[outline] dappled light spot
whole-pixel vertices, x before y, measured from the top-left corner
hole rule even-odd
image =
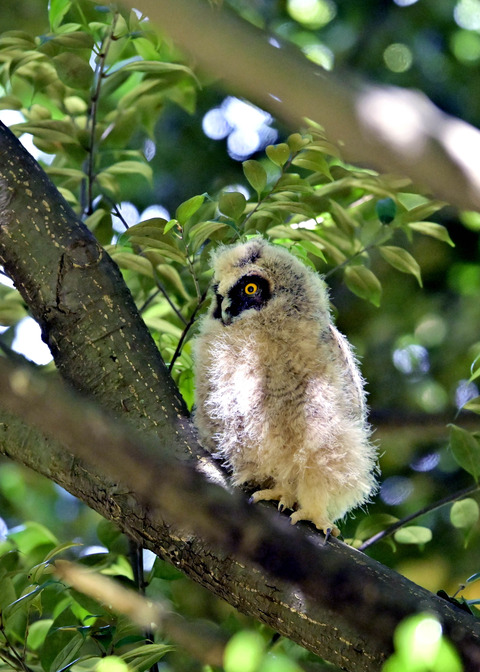
[[[416,344],[410,344],[405,347],[395,349],[393,355],[393,363],[398,370],[406,375],[422,375],[428,372],[429,368],[429,362],[428,351],[423,346]]]
[[[462,121],[457,119],[448,119],[443,125],[441,136],[446,149],[450,156],[469,177],[470,180],[480,189],[480,135],[477,129]]]
[[[436,468],[440,460],[440,456],[438,452],[435,451],[415,458],[411,461],[410,466],[414,471],[421,472],[427,472],[431,471]]]
[[[453,14],[455,21],[460,27],[469,30],[480,30],[480,0],[460,0],[455,6]]]
[[[449,397],[444,387],[436,381],[427,379],[423,381],[415,387],[413,397],[419,407],[426,413],[438,413],[445,410],[449,402]]]
[[[434,314],[426,314],[421,320],[415,329],[414,335],[423,343],[421,344],[431,347],[440,345],[445,339],[447,335],[447,326],[445,321],[441,316]]]
[[[42,365],[48,364],[53,359],[49,348],[43,341],[41,337],[41,330],[37,322],[30,317],[26,317],[17,324],[16,329],[16,334],[12,344],[12,349],[16,352],[23,355],[37,364]]]
[[[426,125],[431,121],[432,109],[424,98],[417,93],[393,88],[367,89],[358,99],[357,108],[360,118],[375,132],[394,145],[398,150],[407,152],[413,155],[419,155],[423,150],[426,141],[425,132]]]
[[[413,62],[413,55],[410,49],[405,44],[397,43],[388,45],[383,54],[384,61],[388,69],[396,73],[403,73],[410,69]]]
[[[275,142],[278,136],[277,131],[270,126],[274,119],[270,114],[247,102],[229,95],[219,107],[212,108],[204,116],[202,122],[202,128],[205,134],[212,139],[219,140],[227,138],[227,147],[229,155],[235,160],[242,161],[256,152]]]
[[[291,17],[296,21],[311,29],[317,29],[322,27],[334,19],[337,13],[337,8],[335,3],[331,0],[287,0],[287,10]]]
[[[479,391],[476,384],[467,380],[460,380],[456,388],[455,393],[455,404],[458,410],[460,409],[468,402],[479,395]]]
[[[202,128],[207,137],[215,140],[219,140],[224,138],[231,132],[232,128],[227,121],[221,108],[213,108],[207,112],[203,118],[202,124]]]
[[[380,497],[385,504],[392,505],[397,505],[406,501],[413,491],[413,486],[409,478],[401,476],[393,476],[388,478],[381,484]]]

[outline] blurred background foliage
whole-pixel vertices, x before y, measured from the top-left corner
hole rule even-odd
[[[455,459],[449,446],[449,422],[475,430],[477,415],[459,408],[479,395],[474,373],[480,350],[480,318],[479,213],[461,213],[428,199],[421,189],[398,176],[377,177],[371,170],[345,165],[319,129],[283,129],[269,113],[235,97],[191,69],[168,39],[161,38],[134,13],[114,15],[106,8],[87,1],[51,0],[49,14],[45,0],[18,0],[3,7],[0,41],[0,114],[44,166],[61,191],[119,263],[140,309],[167,361],[176,360],[172,371],[189,404],[193,398],[188,326],[205,307],[204,294],[208,286],[208,251],[215,244],[259,231],[287,247],[327,276],[336,322],[356,348],[367,383],[372,416],[381,455],[381,489],[369,509],[369,519],[360,511],[341,528],[346,538],[366,539],[393,518],[402,518],[474,483],[473,478]],[[341,73],[344,69],[366,80],[422,90],[442,109],[480,127],[480,2],[476,0],[277,0],[210,0],[217,10],[227,6],[277,39],[290,41],[321,67]],[[479,570],[478,506],[451,520],[451,504],[431,512],[414,522],[423,530],[393,542],[386,539],[368,549],[373,556],[427,588],[452,594]],[[73,539],[97,548],[97,516],[58,487],[5,460],[0,467],[0,513],[10,529],[31,519],[46,526],[62,543]],[[3,343],[34,358],[35,340],[30,327],[24,336],[26,309],[14,290],[6,284],[0,287],[0,316]],[[182,578],[164,589],[180,612],[224,622],[239,620],[228,607]],[[460,595],[478,599],[478,584],[472,582]],[[412,255],[399,258],[398,247]],[[176,348],[185,333],[180,356]]]

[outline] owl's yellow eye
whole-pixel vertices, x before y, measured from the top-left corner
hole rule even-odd
[[[245,293],[250,296],[255,294],[258,290],[258,285],[252,282],[246,285],[244,289]]]

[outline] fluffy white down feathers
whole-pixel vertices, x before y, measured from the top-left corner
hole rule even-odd
[[[376,452],[369,439],[369,430],[365,417],[365,397],[362,380],[349,344],[331,323],[327,290],[321,278],[306,267],[285,249],[255,238],[244,244],[221,247],[212,255],[214,296],[209,310],[201,322],[194,348],[196,375],[196,401],[195,422],[203,446],[223,460],[231,470],[234,485],[245,484],[257,488],[252,500],[278,500],[280,509],[292,509],[291,521],[310,520],[321,530],[339,534],[335,522],[353,508],[366,502],[375,487]]]

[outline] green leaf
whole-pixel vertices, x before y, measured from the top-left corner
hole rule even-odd
[[[13,540],[23,554],[28,555],[37,547],[50,545],[54,547],[58,546],[58,540],[46,527],[36,522],[30,521],[25,523],[22,527],[8,534],[8,538]]]
[[[189,239],[193,243],[190,249],[192,253],[195,253],[206,240],[213,234],[218,231],[228,229],[227,225],[223,222],[213,221],[207,221],[205,222],[199,222],[193,226],[191,228],[188,235]]]
[[[0,580],[0,610],[3,614],[4,609],[15,601],[17,592],[16,594],[15,588],[12,577],[5,574]]]
[[[27,637],[27,648],[35,651],[41,648],[48,633],[53,623],[53,619],[42,619],[30,624]]]
[[[429,542],[432,538],[432,533],[430,529],[422,526],[410,526],[401,528],[394,533],[394,538],[397,543],[406,544],[423,544]]]
[[[24,590],[28,591],[13,602],[7,605],[4,610],[4,614],[6,618],[11,618],[19,611],[24,611],[26,614],[31,604],[37,596],[40,593],[49,585],[49,581],[42,584],[34,586],[29,586]]]
[[[374,514],[366,517],[362,520],[355,531],[355,538],[363,541],[386,529],[398,521],[399,519],[388,514]]]
[[[151,577],[159,578],[170,581],[180,579],[184,577],[183,573],[173,565],[157,557],[155,560],[153,567],[151,571]]]
[[[270,145],[266,147],[266,153],[269,159],[277,166],[282,167],[288,160],[290,156],[290,147],[285,143],[280,143],[276,145]]]
[[[341,206],[334,200],[329,200],[330,211],[332,216],[339,229],[345,234],[351,238],[355,233],[356,228],[358,228],[358,222],[350,215],[346,209]]]
[[[225,192],[220,197],[218,206],[221,213],[230,218],[236,221],[240,218],[244,211],[246,206],[246,200],[244,195],[239,192]]]
[[[115,175],[129,175],[134,174],[141,175],[151,182],[153,176],[151,167],[147,164],[140,161],[128,161],[121,161],[116,163],[112,163],[105,172]]]
[[[165,234],[167,233],[176,226],[178,225],[178,221],[176,219],[172,219],[166,223],[163,232]]]
[[[153,278],[153,270],[151,262],[147,259],[138,255],[128,252],[113,252],[111,256],[119,267],[126,270],[130,270],[150,278]]]
[[[307,146],[307,149],[303,150],[292,160],[292,164],[299,167],[304,168],[310,171],[317,172],[330,178],[331,179],[330,169],[327,161],[322,153],[314,150]]]
[[[47,166],[46,171],[49,176],[56,177],[64,177],[79,183],[85,178],[85,173],[80,170],[72,168],[61,168],[54,166]],[[100,210],[101,213],[104,213],[105,211]],[[90,216],[93,217],[94,215]]]
[[[181,251],[171,244],[167,242],[164,243],[153,238],[140,236],[131,236],[132,243],[145,247],[151,247],[158,251],[165,257],[182,265],[186,264],[186,255]]]
[[[445,202],[435,201],[429,201],[419,204],[412,208],[408,209],[408,211],[400,215],[399,220],[404,224],[408,224],[412,222],[418,222],[427,218],[445,206]],[[401,202],[404,195],[400,195],[399,199]]]
[[[460,529],[465,528],[469,529],[475,525],[479,518],[479,505],[473,498],[466,498],[453,504],[450,511],[450,520],[453,526]]]
[[[88,90],[91,86],[93,82],[94,73],[88,62],[75,53],[69,52],[63,52],[53,58],[52,61],[56,70],[60,80],[69,87],[82,90]]]
[[[311,254],[321,259],[326,262],[327,262],[324,252],[323,244],[321,242],[317,242],[308,240],[301,240],[297,243]]]
[[[311,207],[307,204],[290,201],[286,201],[268,200],[260,205],[259,209],[262,211],[265,210],[269,210],[273,211],[278,210],[291,214],[296,213],[307,219],[313,218],[314,213]],[[285,196],[282,193],[282,198]]]
[[[188,67],[184,65],[159,61],[152,61],[140,60],[127,63],[122,68],[123,71],[132,72],[142,72],[159,76],[172,75],[186,75],[194,79],[196,79],[192,70]]]
[[[267,174],[264,168],[260,162],[253,160],[247,160],[242,163],[243,170],[246,178],[251,186],[257,193],[259,197],[265,188],[267,181]]]
[[[256,632],[248,631],[240,631],[231,638],[225,648],[224,657],[224,668],[225,672],[256,672],[265,654],[265,644],[260,634]]]
[[[480,572],[477,572],[470,576],[466,581],[467,584],[470,584],[480,580]]]
[[[97,528],[97,536],[101,544],[102,544],[110,550],[112,546],[118,539],[122,534],[118,527],[110,521],[103,519],[98,523]]]
[[[462,410],[466,410],[471,411],[477,414],[480,414],[480,396],[476,396],[468,401],[462,406]]]
[[[287,138],[287,142],[292,152],[296,153],[309,143],[310,141],[309,139],[304,137],[298,133],[293,133]]]
[[[480,446],[479,442],[473,434],[453,424],[450,424],[450,447],[454,458],[458,465],[474,477],[475,481],[478,482],[480,471]]]
[[[9,129],[16,134],[20,135],[24,133],[31,133],[34,137],[51,143],[78,144],[78,141],[70,124],[55,120],[47,120],[42,122],[14,124]]]
[[[80,632],[75,632],[72,637],[70,632],[67,643],[60,648],[60,650],[56,648],[52,650],[58,653],[49,667],[50,672],[58,672],[74,660],[84,643],[85,639],[84,635]],[[47,638],[45,641],[45,646],[48,646],[47,643]],[[51,642],[49,647],[53,648]]]
[[[128,668],[130,672],[142,672],[150,668],[168,652],[175,650],[174,646],[162,644],[144,644],[123,654],[121,657],[124,661],[128,663]]]
[[[67,24],[61,28],[71,28],[70,32],[63,33],[54,35],[53,37],[47,36],[46,41],[42,43],[40,50],[48,54],[52,51],[52,46],[56,47],[60,46],[63,48],[62,51],[75,49],[86,50],[92,50],[95,43],[94,39],[92,35],[82,30],[76,30],[80,28],[79,24]]]
[[[68,12],[72,4],[71,0],[50,0],[48,7],[48,12],[50,27],[53,32],[58,28],[67,12]]]
[[[201,194],[193,197],[184,202],[177,208],[175,216],[181,226],[184,226],[187,221],[197,212],[203,203],[205,199],[205,195]]]
[[[152,218],[138,223],[131,227],[122,234],[122,238],[129,238],[135,236],[149,237],[163,242],[171,240],[171,236],[165,237],[165,228],[167,224],[166,220],[162,218]],[[178,220],[172,220],[176,223]]]
[[[378,307],[380,304],[382,290],[381,283],[371,270],[363,266],[349,266],[345,268],[344,276],[347,287],[355,294],[361,298],[368,300],[374,305]]]
[[[15,96],[11,95],[0,96],[0,109],[13,110],[20,110],[23,106],[21,100]]]
[[[454,647],[442,634],[442,626],[435,616],[429,613],[420,613],[408,617],[399,624],[395,631],[394,637],[395,653],[382,667],[382,672],[462,672],[463,668],[460,658]]]
[[[382,257],[393,267],[402,272],[414,275],[419,283],[420,287],[422,287],[421,271],[417,262],[411,254],[404,249],[396,246],[381,246],[378,248]]]
[[[124,660],[118,656],[112,655],[103,658],[99,661],[95,667],[95,672],[129,672],[130,668]]]
[[[451,239],[447,229],[443,226],[433,222],[421,221],[419,222],[412,222],[408,224],[409,228],[424,235],[432,237],[446,243],[455,248],[455,244]]]

